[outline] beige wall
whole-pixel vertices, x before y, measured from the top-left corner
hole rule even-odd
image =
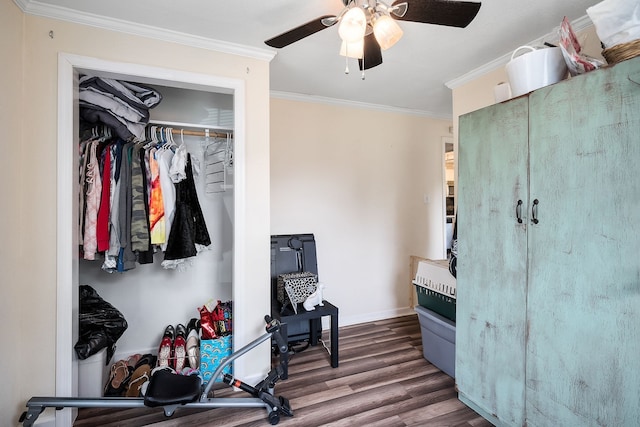
[[[247,209],[244,247],[252,266],[243,273],[251,288],[246,290],[248,304],[238,308],[234,314],[256,324],[254,334],[262,333],[262,316],[269,311],[269,105],[268,62],[165,42],[22,14],[12,2],[3,1],[1,8],[3,57],[12,59],[3,63],[2,100],[3,148],[12,145],[2,156],[2,198],[15,205],[15,209],[5,209],[1,228],[5,240],[0,261],[5,278],[2,289],[2,348],[5,353],[0,371],[3,380],[0,425],[13,425],[28,398],[35,395],[53,395],[55,391],[56,313],[56,222],[57,78],[58,54],[62,52],[99,58],[104,60],[152,66],[244,80],[246,111],[246,189]],[[267,371],[269,363],[268,348],[247,356],[245,363],[257,372]],[[24,109],[20,108],[20,100],[25,100]],[[10,112],[4,115],[9,101]]]
[[[23,242],[22,201],[26,196],[21,188],[22,176],[28,172],[22,168],[20,162],[23,143],[22,121],[22,87],[23,69],[22,65],[24,21],[21,11],[10,1],[1,1],[0,6],[0,55],[3,59],[0,69],[0,126],[2,130],[0,164],[0,197],[2,201],[2,213],[0,223],[0,234],[4,242],[0,245],[0,270],[2,274],[0,289],[0,348],[2,352],[0,372],[2,383],[0,394],[0,426],[15,425],[19,403],[23,405],[19,391],[33,374],[28,365],[23,365],[21,361],[27,350],[21,337],[32,336],[32,329],[29,323],[22,322],[21,309],[26,310],[30,302],[24,298],[29,289],[29,284],[21,279],[20,269],[27,268],[29,262],[35,260],[35,256]]]
[[[271,98],[271,230],[272,234],[315,233],[320,280],[327,285],[325,297],[340,308],[340,325],[392,316],[410,309],[409,255],[417,255],[432,258],[441,258],[443,254],[443,155],[442,136],[449,136],[450,121],[362,109],[332,106]],[[430,196],[430,203],[425,205],[423,198],[426,193]]]

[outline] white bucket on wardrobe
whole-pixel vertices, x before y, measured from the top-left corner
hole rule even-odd
[[[506,69],[510,84],[512,97],[516,97],[532,91],[542,87],[556,83],[564,79],[567,75],[568,69],[560,47],[535,49],[529,46],[520,46],[512,54],[510,62],[506,64]],[[529,50],[530,52],[524,54],[516,57],[516,53],[522,50]]]

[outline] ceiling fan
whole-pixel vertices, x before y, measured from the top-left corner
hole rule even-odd
[[[339,33],[342,40],[341,55],[358,59],[360,71],[382,64],[382,50],[386,50],[398,41],[403,32],[395,20],[416,22],[464,28],[474,19],[480,9],[481,3],[465,1],[439,0],[397,0],[389,5],[380,0],[342,0],[344,7],[338,15],[324,15],[301,25],[265,41],[267,45],[276,48],[282,48],[340,22]]]

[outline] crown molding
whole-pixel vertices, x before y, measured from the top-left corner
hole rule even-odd
[[[453,89],[470,82],[478,78],[495,70],[505,66],[511,59],[512,52],[509,52],[500,57],[473,70],[461,76],[444,83],[449,89]],[[571,22],[571,25],[574,31],[579,32],[593,26],[592,20],[585,14],[584,16]],[[557,27],[555,30],[540,37],[526,44],[529,45],[540,45],[545,42],[553,42],[558,40]]]
[[[13,0],[16,5],[24,12],[26,13],[26,11],[28,7],[28,0]]]
[[[26,14],[65,21],[129,34],[163,41],[176,43],[189,46],[266,61],[271,61],[276,55],[275,51],[222,41],[194,35],[155,27],[123,20],[111,18],[58,6],[47,4],[32,0],[12,0]]]
[[[452,115],[444,115],[424,110],[410,109],[354,101],[325,97],[288,92],[274,91],[270,91],[270,97],[275,98],[302,102],[315,103],[336,106],[364,109],[393,113],[425,117],[436,119],[448,120],[452,121]]]

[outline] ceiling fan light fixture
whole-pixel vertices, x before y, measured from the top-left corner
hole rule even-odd
[[[346,57],[359,59],[363,57],[364,47],[364,38],[356,42],[348,43],[342,40],[340,51],[340,55]]]
[[[338,32],[342,42],[339,54],[345,56],[346,71],[348,75],[348,58],[358,58],[359,69],[363,71],[382,64],[382,50],[387,50],[396,44],[403,36],[403,31],[396,20],[463,28],[470,24],[475,18],[479,11],[482,3],[466,0],[392,0],[391,6],[385,0],[341,0],[344,6],[338,15],[324,15],[270,39],[265,41],[268,46],[282,48],[338,23]]]
[[[363,39],[365,34],[367,23],[366,15],[363,9],[359,7],[351,7],[344,15],[341,20],[338,30],[339,35],[342,40],[348,43],[356,42]]]
[[[397,3],[388,9],[389,12],[396,16],[400,18],[404,17],[408,9],[408,3],[404,2],[400,3]]]
[[[403,34],[402,30],[395,20],[388,15],[383,14],[375,18],[373,25],[373,30],[375,37],[379,44],[382,50],[387,50],[398,42],[401,38]]]

